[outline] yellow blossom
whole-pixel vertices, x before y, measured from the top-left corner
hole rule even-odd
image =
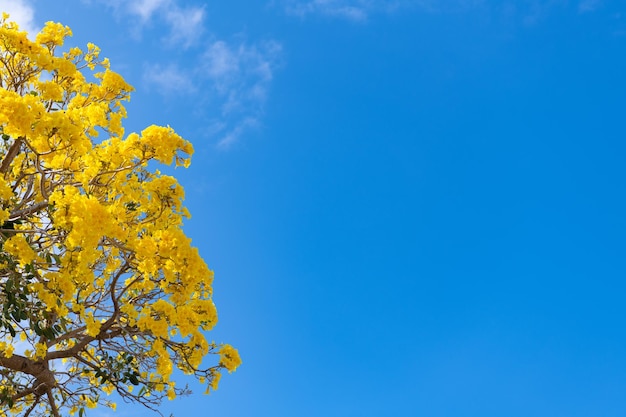
[[[85,322],[87,330],[86,333],[90,336],[94,337],[98,335],[100,330],[101,324],[99,321],[95,320],[92,314],[88,313],[85,318]]]
[[[220,350],[220,364],[224,366],[229,372],[235,371],[237,367],[241,364],[241,360],[238,351],[230,345],[224,344]]]
[[[193,146],[168,126],[149,126],[139,133],[126,133],[122,124],[127,115],[124,105],[133,89],[91,42],[84,48],[64,45],[73,32],[61,23],[47,22],[39,34],[31,38],[3,13],[0,25],[0,156],[4,169],[0,176],[0,223],[5,231],[0,234],[0,280],[5,324],[0,327],[0,354],[24,365],[21,371],[6,367],[2,369],[7,380],[37,383],[46,376],[35,372],[28,361],[13,352],[18,341],[29,347],[24,354],[28,360],[49,364],[58,384],[50,387],[52,396],[17,395],[12,409],[0,403],[0,416],[27,411],[32,415],[48,415],[51,398],[63,398],[61,415],[100,405],[115,407],[101,396],[119,390],[129,398],[149,397],[156,402],[177,396],[171,379],[175,368],[208,381],[209,387],[216,390],[221,368],[233,372],[241,362],[236,348],[207,343],[206,334],[217,323],[217,312],[212,300],[213,274],[183,230],[183,221],[190,216],[184,205],[185,191],[175,178],[155,169],[158,164],[189,167]],[[53,368],[52,355],[62,356],[62,377]],[[88,387],[91,394],[65,399],[62,393],[85,392]],[[214,362],[205,361],[208,354],[220,354]],[[24,392],[36,392],[37,386],[28,386]]]
[[[18,234],[11,237],[5,241],[3,247],[6,252],[18,259],[21,266],[29,264],[37,258],[37,256],[22,234]]]
[[[176,398],[176,394],[173,388],[170,388],[167,392],[167,396],[169,400],[174,400]]]

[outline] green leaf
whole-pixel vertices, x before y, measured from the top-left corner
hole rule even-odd
[[[137,376],[134,374],[130,374],[129,376],[129,380],[134,386],[139,385],[139,382]]]
[[[14,319],[18,322],[20,321],[20,316],[21,318],[20,311],[16,310],[13,310],[11,314]]]
[[[42,332],[45,337],[49,340],[53,340],[55,337],[53,330],[50,328],[44,328],[46,329],[42,329]]]

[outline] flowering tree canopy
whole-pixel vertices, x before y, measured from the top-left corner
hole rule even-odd
[[[150,126],[138,134],[125,135],[121,121],[126,115],[123,104],[132,89],[121,76],[110,70],[108,59],[100,59],[98,47],[59,49],[72,31],[61,24],[48,22],[33,42],[4,13],[0,25],[0,415],[41,416],[81,415],[99,404],[116,407],[108,394],[155,409],[164,397],[171,399],[186,392],[171,379],[174,369],[194,376],[215,390],[222,370],[232,371],[241,363],[235,348],[206,341],[205,334],[218,321],[211,297],[212,273],[182,230],[182,219],[189,216],[183,205],[183,190],[176,180],[153,169],[153,161],[187,167],[193,147],[168,127]],[[208,354],[218,355],[207,365]]]

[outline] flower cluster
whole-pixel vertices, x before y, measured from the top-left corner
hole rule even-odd
[[[105,396],[115,391],[121,397],[155,409],[162,397],[172,399],[186,391],[176,387],[171,378],[175,368],[206,382],[209,389],[216,389],[221,370],[234,371],[241,362],[237,351],[230,346],[207,341],[206,334],[218,320],[212,298],[212,273],[182,230],[183,219],[189,215],[183,204],[184,192],[176,179],[153,169],[153,162],[188,167],[193,147],[169,127],[151,126],[139,133],[125,134],[121,122],[127,115],[123,104],[133,89],[99,56],[100,50],[90,43],[84,51],[76,47],[57,53],[72,31],[61,24],[48,22],[33,42],[5,14],[0,21],[0,247],[0,368],[0,416],[24,414],[59,416],[63,408],[74,414],[101,404],[115,407]],[[15,350],[16,342],[29,346],[24,353]],[[215,354],[213,363],[206,357]]]

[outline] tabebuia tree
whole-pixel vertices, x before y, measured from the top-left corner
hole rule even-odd
[[[86,49],[62,47],[71,30],[66,26],[49,22],[33,40],[4,14],[0,26],[0,416],[54,416],[82,414],[99,404],[115,408],[114,400],[139,403],[157,411],[161,400],[186,393],[186,388],[176,385],[172,375],[179,370],[207,384],[207,391],[216,388],[222,370],[232,371],[241,363],[235,348],[207,341],[206,334],[218,321],[212,298],[212,273],[182,230],[182,220],[189,215],[183,204],[183,190],[175,179],[154,169],[156,163],[188,167],[193,147],[168,127],[150,126],[140,133],[125,134],[121,120],[127,116],[123,104],[132,89],[121,76],[110,70],[108,60],[99,58],[99,48],[89,43]]]

